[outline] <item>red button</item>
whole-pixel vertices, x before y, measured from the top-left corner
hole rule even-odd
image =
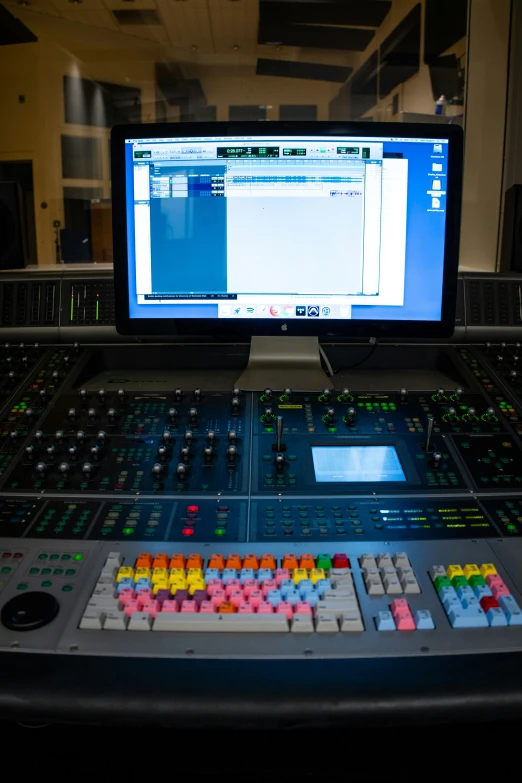
[[[498,608],[499,604],[496,598],[487,596],[484,596],[480,601],[480,605],[486,614],[488,610],[492,608]]]
[[[195,519],[197,518],[197,514],[193,512],[187,512],[187,516],[186,514],[187,519]]]
[[[228,506],[218,506],[218,512],[226,512],[230,509],[229,508]]]
[[[19,559],[23,557],[23,553],[18,552],[13,555],[13,556],[15,559]]]
[[[182,535],[185,536],[190,536],[194,535],[194,529],[190,528],[186,528],[182,529]]]
[[[199,507],[195,505],[190,505],[188,506],[187,507],[187,513],[196,513],[199,511]]]
[[[333,558],[333,568],[350,568],[350,563],[346,555],[337,553]]]
[[[11,557],[11,553],[9,552],[5,552],[2,554],[2,558],[5,559],[7,559]]]

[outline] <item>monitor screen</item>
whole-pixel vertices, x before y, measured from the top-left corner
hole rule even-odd
[[[126,134],[124,145],[126,253],[125,257],[129,320],[144,319],[214,319],[222,324],[249,320],[326,327],[328,322],[387,321],[441,322],[442,315],[449,190],[451,134],[428,126],[426,137],[380,135],[369,130],[363,135],[265,134],[257,136],[159,136],[149,138]]]
[[[387,482],[405,482],[406,478],[396,450],[394,446],[312,446],[312,454],[316,481],[320,483],[325,482],[370,482],[374,483]]]

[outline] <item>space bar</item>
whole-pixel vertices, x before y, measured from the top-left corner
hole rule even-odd
[[[252,614],[196,614],[160,613],[155,618],[152,629],[154,631],[210,632],[261,632],[265,633],[278,632],[289,632],[288,618],[282,614],[268,614],[264,615]]]

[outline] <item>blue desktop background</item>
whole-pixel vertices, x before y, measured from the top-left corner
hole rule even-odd
[[[429,189],[433,162],[442,163],[443,190],[447,190],[448,143],[443,143],[444,159],[433,155],[433,144],[421,142],[384,142],[384,155],[399,155],[409,160],[404,307],[360,305],[352,305],[352,319],[403,320],[440,320],[441,308],[446,212],[429,212],[431,197],[426,193]],[[216,245],[213,254],[204,253],[197,258],[191,253],[190,263],[176,269],[169,262],[173,245],[162,233],[161,204],[155,205],[156,209],[151,211],[151,226],[154,280],[154,265],[158,263],[170,272],[160,272],[161,280],[168,280],[174,272],[179,290],[180,276],[192,277],[196,268],[203,281],[217,281],[222,275],[226,237],[218,226],[223,224],[221,212],[226,206],[226,198],[191,198],[196,217],[194,236],[199,236],[198,243],[213,233],[213,225],[216,230]],[[130,318],[218,318],[218,304],[212,305],[138,305],[135,292],[134,192],[132,144],[126,144],[126,195],[130,314]],[[207,293],[219,293],[219,287],[208,286]],[[445,211],[447,196],[441,196],[441,204]],[[152,199],[157,202],[172,200]],[[204,245],[200,244],[199,251],[204,250]]]

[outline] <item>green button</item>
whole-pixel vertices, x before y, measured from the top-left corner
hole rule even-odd
[[[49,556],[45,553],[42,553],[38,555],[38,559],[43,560],[47,559],[48,557]]]
[[[83,554],[81,553],[77,553],[73,555],[73,560],[77,561],[81,561],[83,558]],[[62,555],[62,559],[70,559],[69,557],[64,555],[63,557]]]
[[[214,531],[214,535],[220,537],[224,536],[226,535],[226,531],[223,529],[219,529],[219,528]]]
[[[434,581],[434,587],[438,593],[444,587],[450,587],[452,586],[451,582],[447,576],[441,576],[436,577]]]
[[[25,590],[28,588],[28,584],[26,583],[19,583],[16,589],[19,590]]]
[[[34,567],[29,569],[29,574],[38,574],[40,570],[41,569],[37,568]]]
[[[41,583],[41,587],[47,588],[52,586],[52,582],[50,580],[46,580]]]
[[[59,559],[60,556],[57,554],[51,554],[50,556],[50,560],[55,560]]]
[[[65,571],[61,568],[57,568],[53,570],[54,575],[62,575],[64,572]]]
[[[41,571],[42,575],[51,574],[52,569],[50,568],[43,568]]]
[[[451,581],[451,585],[453,586],[455,590],[457,590],[461,587],[466,586],[468,586],[468,581],[465,576],[455,576]]]
[[[76,573],[76,569],[67,569],[65,572],[65,574],[69,576],[77,574]]]
[[[1,573],[5,573],[6,574],[11,572],[12,568],[8,566],[6,566],[1,569]]]
[[[474,589],[478,586],[480,585],[484,585],[487,583],[482,575],[475,575],[477,574],[470,576],[469,581],[470,586]]]
[[[316,560],[316,568],[330,569],[333,568],[331,558],[328,554],[318,554]]]
[[[62,588],[62,592],[70,592],[73,590],[73,586],[71,585],[64,585]]]

